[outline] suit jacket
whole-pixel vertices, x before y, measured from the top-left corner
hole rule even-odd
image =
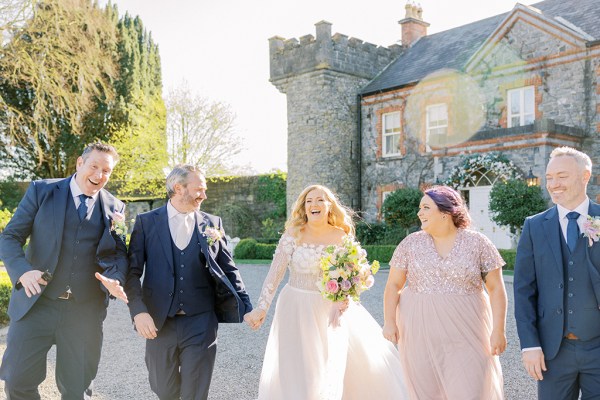
[[[539,214],[526,219],[518,246],[515,264],[514,286],[515,304],[515,315],[521,348],[542,347],[546,359],[553,359],[558,352],[563,335],[565,306],[564,301],[564,268],[561,247],[562,234],[560,229],[558,211],[556,206]],[[600,243],[595,243],[590,248],[587,238],[580,237],[579,240],[586,243],[578,243],[577,251],[585,251],[585,264],[595,296],[593,307],[598,314],[585,319],[586,326],[580,328],[597,330],[600,336],[600,312],[598,308],[600,297]],[[591,217],[600,216],[600,205],[590,201],[588,213]]]
[[[21,275],[35,269],[43,271],[48,270],[53,274],[56,269],[62,242],[67,202],[73,200],[69,193],[69,184],[72,177],[61,179],[54,179],[33,181],[18,206],[14,215],[0,236],[0,257],[3,261],[14,287]],[[105,227],[97,249],[95,249],[98,271],[108,278],[117,279],[124,285],[128,265],[126,245],[120,237],[110,230],[114,212],[124,213],[124,204],[102,188],[99,194],[99,201],[95,206],[102,206],[102,213]],[[27,297],[24,289],[18,290],[13,288],[8,311],[11,320],[20,320],[41,296]],[[22,249],[29,237],[29,243],[25,253]],[[105,288],[98,282],[107,295]]]
[[[157,328],[160,329],[166,319],[172,299],[171,295],[175,288],[175,279],[170,231],[168,223],[167,207],[163,207],[138,215],[131,235],[129,251],[130,267],[125,288],[129,301],[129,307],[132,318],[139,313],[147,312],[151,315]],[[215,284],[215,312],[219,322],[242,322],[244,314],[253,309],[237,268],[227,247],[226,236],[209,246],[206,235],[202,233],[206,227],[213,227],[222,231],[222,220],[218,217],[200,211],[196,213],[201,251],[206,259],[207,266]],[[143,286],[140,280],[144,273]]]

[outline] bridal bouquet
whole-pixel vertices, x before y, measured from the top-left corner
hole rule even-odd
[[[339,318],[341,315],[341,307],[346,299],[351,298],[358,302],[362,292],[372,287],[374,283],[374,279],[373,275],[376,274],[380,266],[378,260],[369,265],[366,252],[354,238],[346,236],[341,247],[332,245],[325,248],[325,253],[320,259],[320,265],[322,272],[322,279],[317,284],[323,297],[334,302],[330,316],[330,324],[335,326],[339,325]]]

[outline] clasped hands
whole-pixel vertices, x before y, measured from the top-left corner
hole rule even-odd
[[[244,315],[244,320],[249,327],[254,330],[258,330],[264,322],[266,315],[266,311],[259,308],[257,308]]]

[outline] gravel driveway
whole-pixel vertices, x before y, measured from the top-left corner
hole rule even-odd
[[[95,381],[94,399],[115,399],[119,400],[140,399],[157,399],[149,388],[144,360],[144,340],[137,335],[132,328],[127,308],[122,302],[112,301],[108,313],[104,326],[104,342],[102,358],[98,375]],[[243,324],[224,324],[220,326],[218,354],[209,398],[216,400],[245,400],[256,399],[263,355],[273,312],[271,310],[264,326],[257,332],[253,332]],[[507,334],[509,343],[507,351],[500,357],[504,374],[506,399],[515,400],[536,399],[535,383],[526,376],[521,364],[512,305],[512,284],[508,281],[509,307]],[[362,296],[362,303],[373,315],[382,324],[382,304],[383,290],[387,276],[387,271],[380,271],[377,276],[375,286]],[[268,269],[268,265],[240,265],[242,276],[253,303],[257,300],[262,283]],[[54,364],[55,354],[53,349],[49,357],[47,378],[41,386],[42,399],[60,399],[54,380]],[[0,334],[0,352],[4,352],[6,344],[6,328]],[[4,398],[4,385],[0,380],[0,398]]]

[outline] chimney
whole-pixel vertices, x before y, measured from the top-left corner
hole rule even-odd
[[[422,20],[422,15],[423,11],[420,5],[408,2],[405,7],[406,13],[405,18],[397,22],[401,25],[402,41],[403,47],[407,48],[413,45],[420,38],[427,35],[427,28],[430,24]]]

